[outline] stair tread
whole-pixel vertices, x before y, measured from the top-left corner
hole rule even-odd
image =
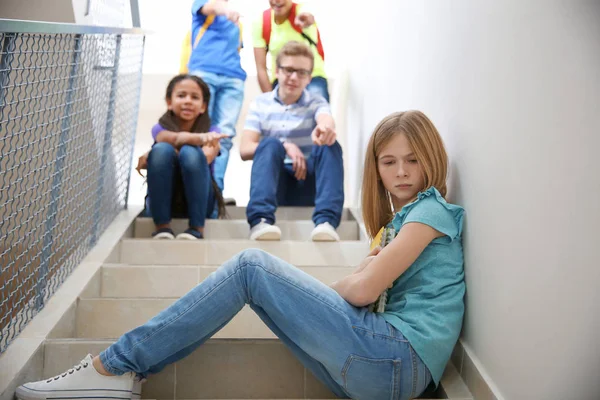
[[[209,239],[193,241],[175,240],[131,239],[121,239],[118,262],[123,264],[172,265],[221,265],[235,255],[244,250],[255,248],[261,249],[296,266],[314,266],[323,265],[356,266],[368,254],[369,248],[368,243],[364,241],[319,242],[305,241],[254,241],[241,239],[221,240],[213,240]]]

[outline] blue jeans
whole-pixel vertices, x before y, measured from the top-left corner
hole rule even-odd
[[[272,225],[275,221],[275,212],[278,205],[297,206],[316,206],[312,218],[315,225],[326,222],[337,228],[341,219],[344,200],[344,178],[342,150],[337,140],[332,146],[313,146],[311,154],[306,160],[307,168],[307,176],[305,181],[298,181],[294,176],[292,165],[284,163],[286,153],[282,144],[278,139],[267,137],[262,139],[257,148],[252,166],[251,177],[250,199],[247,208],[247,219],[251,227],[259,223],[263,219]]]
[[[326,78],[320,77],[312,77],[311,81],[307,87],[307,90],[312,94],[316,94],[321,96],[325,98],[329,103],[330,101],[328,86],[328,82]]]
[[[183,215],[176,215],[180,217],[188,215],[190,227],[203,227],[207,216],[212,214],[215,202],[209,167],[204,153],[200,147],[185,145],[177,153],[174,147],[168,143],[160,142],[154,144],[148,157],[147,171],[148,195],[147,201],[151,215],[156,225],[169,223],[172,217],[173,203],[174,196],[180,196],[183,191],[185,201]]]
[[[142,376],[158,372],[167,365],[186,357],[224,326],[248,303],[264,322],[317,378],[339,397],[368,400],[413,398],[423,392],[431,380],[430,373],[404,336],[378,314],[368,312],[367,308],[357,308],[345,301],[336,291],[300,270],[261,250],[251,249],[242,252],[224,264],[197,286],[168,308],[143,325],[121,336],[117,342],[100,354],[100,359],[107,371],[117,375],[132,371]]]
[[[230,136],[230,138],[221,140],[221,149],[220,154],[216,159],[214,163],[214,178],[222,192],[224,188],[224,178],[227,167],[229,157],[229,153],[232,146],[231,140],[236,134],[236,126],[243,103],[244,93],[244,81],[240,79],[204,71],[192,71],[191,73],[202,78],[209,87],[211,95],[208,110],[212,125],[218,126],[222,132]]]

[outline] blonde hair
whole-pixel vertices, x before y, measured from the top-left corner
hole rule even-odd
[[[283,46],[277,55],[276,61],[276,65],[279,67],[283,57],[292,56],[301,56],[309,58],[311,62],[311,72],[314,66],[314,55],[311,49],[306,45],[297,41],[289,41]]]
[[[376,127],[368,143],[365,159],[362,188],[362,210],[363,218],[368,235],[373,239],[382,227],[391,221],[394,212],[390,194],[385,188],[379,176],[377,158],[384,147],[398,134],[404,134],[408,141],[423,172],[424,184],[422,191],[434,186],[442,196],[446,196],[446,182],[448,166],[448,160],[442,139],[434,125],[424,113],[412,110],[394,113],[384,118]]]

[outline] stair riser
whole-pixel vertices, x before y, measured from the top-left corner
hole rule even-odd
[[[203,280],[211,273],[215,271],[218,267],[174,266],[103,266],[102,271],[102,279],[100,296],[110,298],[174,298],[181,297]],[[303,271],[324,283],[329,284],[351,274],[354,268],[350,267],[301,267]]]
[[[253,241],[245,240],[217,241],[206,240],[198,241],[137,239],[124,239],[121,243],[119,262],[124,264],[139,265],[221,265],[240,252],[247,249],[256,248],[264,250],[296,266],[356,266],[368,254],[369,248],[367,243],[357,241],[353,242],[345,242],[323,243],[286,241],[276,242]]]
[[[276,221],[295,220],[304,220],[311,221],[314,210],[312,207],[278,207],[275,214]],[[233,220],[241,220],[246,221],[247,218],[246,213],[246,207],[240,207],[228,206],[227,209],[228,219]],[[356,220],[348,208],[342,209],[342,221],[350,220],[352,221]]]
[[[75,333],[77,338],[114,339],[131,330],[143,324],[176,301],[176,299],[80,299],[76,312],[76,322]],[[276,337],[252,310],[247,305],[224,327],[213,338],[236,339],[270,339]]]
[[[256,341],[252,340],[237,341],[210,340],[185,359],[167,367],[159,374],[151,376],[143,388],[143,398],[160,399],[294,399],[310,398],[315,399],[336,398],[303,367],[279,340]],[[48,377],[56,375],[75,365],[88,353],[97,354],[110,345],[111,341],[50,341],[45,344],[44,376]]]
[[[207,220],[204,233],[206,239],[216,240],[249,239],[249,227],[246,221],[236,220]],[[282,230],[282,239],[287,240],[297,240],[302,241],[309,240],[314,226],[313,221],[278,221],[277,226]],[[354,221],[342,221],[337,230],[341,240],[359,240],[359,235],[358,224]],[[138,218],[135,223],[135,238],[150,238],[152,233],[155,229],[153,221],[148,218]],[[176,235],[188,228],[188,220],[177,219],[172,221],[171,226]]]

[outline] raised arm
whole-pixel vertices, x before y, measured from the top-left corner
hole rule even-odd
[[[228,2],[225,0],[210,0],[202,6],[198,12],[206,16],[211,15],[220,15],[225,16],[233,22],[236,23],[238,22],[240,15],[235,11],[230,8]]]
[[[330,146],[334,144],[337,138],[337,134],[335,128],[335,122],[331,114],[329,106],[325,99],[321,99],[319,107],[316,112],[315,123],[316,121],[316,126],[312,133],[311,137],[314,144],[321,146],[324,145]]]

